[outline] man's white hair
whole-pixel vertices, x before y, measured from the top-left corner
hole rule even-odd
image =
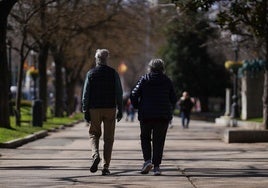
[[[106,49],[97,49],[95,54],[96,64],[98,65],[103,64],[101,65],[106,65],[107,63],[107,61],[109,57],[109,51]]]

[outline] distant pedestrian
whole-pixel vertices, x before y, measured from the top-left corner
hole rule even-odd
[[[193,108],[194,104],[191,99],[188,92],[186,91],[184,91],[181,98],[180,98],[178,103],[179,105],[181,117],[182,123],[183,128],[189,128],[190,117],[192,108]]]
[[[150,170],[154,167],[154,175],[161,175],[160,166],[162,160],[163,152],[167,131],[169,124],[172,118],[173,111],[177,100],[171,80],[164,74],[164,64],[163,60],[159,59],[152,59],[149,63],[149,73],[143,75],[137,83],[130,96],[131,101],[134,107],[134,108],[138,109],[138,119],[140,122],[140,131],[141,146],[143,154],[144,163],[141,172],[143,174],[148,174]]]
[[[135,110],[132,104],[131,105],[131,101],[132,100],[128,99],[125,106],[126,115],[126,119],[124,120],[128,121],[130,117],[131,122],[134,122],[135,114]]]
[[[90,123],[89,132],[91,142],[93,163],[89,170],[93,173],[98,170],[98,165],[100,161],[99,146],[99,140],[101,136],[102,132],[101,125],[103,123],[104,136],[103,157],[104,159],[103,164],[102,175],[110,175],[109,167],[111,159],[112,151],[114,140],[115,124],[115,120],[120,121],[122,117],[122,88],[120,79],[118,73],[112,68],[107,65],[107,61],[109,56],[109,51],[105,49],[98,49],[95,55],[96,63],[96,67],[88,71],[85,80],[83,92],[82,97],[82,109],[84,113],[84,117],[87,122]],[[116,112],[116,107],[117,109],[117,115]]]

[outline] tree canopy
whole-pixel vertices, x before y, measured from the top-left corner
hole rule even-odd
[[[250,51],[252,54],[256,54],[256,58],[262,58],[265,62],[264,84],[263,99],[263,120],[264,128],[268,130],[268,62],[267,64],[268,56],[268,4],[267,0],[227,0],[223,1],[209,0],[174,0],[173,2],[179,6],[181,10],[188,11],[193,11],[197,12],[202,10],[207,11],[211,8],[212,5],[220,6],[221,9],[217,15],[216,23],[220,26],[221,29],[228,31],[234,34],[238,34],[243,36],[244,40],[253,41],[255,49]]]
[[[180,16],[171,23],[167,31],[168,43],[161,53],[167,64],[167,72],[171,77],[174,83],[174,84],[179,97],[183,91],[188,91],[192,96],[200,98],[203,103],[203,110],[207,111],[207,101],[208,97],[220,97],[224,96],[224,92],[229,80],[228,75],[223,65],[223,59],[219,58],[219,59],[212,58],[208,50],[210,40],[217,37],[217,31],[209,25],[204,16],[198,13],[190,14],[180,14]]]

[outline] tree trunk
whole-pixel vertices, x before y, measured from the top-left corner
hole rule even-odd
[[[21,120],[20,115],[21,117],[20,111],[21,103],[22,87],[23,73],[24,63],[24,59],[25,61],[23,54],[23,47],[21,50],[19,70],[18,77],[17,89],[16,98],[16,107],[15,111],[16,125],[18,126],[22,125],[20,123],[20,118]]]
[[[64,98],[65,98],[63,94],[63,86],[62,69],[62,64],[61,60],[57,59],[57,61],[55,58],[56,69],[55,74],[56,79],[55,84],[55,117],[63,117],[65,100]]]
[[[40,45],[40,51],[38,59],[39,79],[39,94],[40,98],[42,101],[42,113],[43,121],[46,121],[47,102],[47,75],[46,71],[47,67],[47,61],[49,46],[50,45],[46,44],[44,45]]]
[[[264,79],[264,83],[263,100],[263,125],[264,129],[268,129],[268,32],[266,35],[266,58],[265,63],[266,61],[265,66]]]
[[[263,2],[264,17],[263,17],[265,25],[263,26],[265,33],[265,39],[264,37],[265,43],[265,50],[266,48],[265,55],[265,66],[264,79],[264,83],[263,100],[263,125],[264,129],[268,129],[268,29],[267,31],[268,27],[267,13],[268,15],[267,8],[267,0],[264,0]]]
[[[57,49],[57,46],[51,46],[51,49],[52,53],[55,63],[55,113],[55,117],[63,117],[64,110],[65,96],[63,90],[64,89],[63,82],[62,66],[63,64],[63,54],[62,56],[60,50]]]
[[[0,95],[0,127],[11,128],[9,116],[9,95],[10,91],[9,84],[9,79],[11,79],[8,74],[9,73],[8,68],[7,56],[6,45],[6,40],[7,22],[7,18],[9,14],[9,13],[13,6],[17,1],[18,0],[4,0],[0,1],[0,86],[1,90]]]
[[[46,38],[43,38],[45,39],[40,42],[43,42],[39,45],[40,51],[38,59],[39,64],[38,65],[39,72],[40,76],[39,83],[39,94],[40,98],[42,101],[42,113],[43,121],[46,121],[47,117],[46,118],[47,106],[47,71],[46,73],[47,67],[47,62],[49,47],[49,43],[48,43]],[[40,8],[41,6],[40,13],[40,25],[41,29],[45,31],[47,26],[46,25],[46,9],[45,0],[40,0]]]
[[[208,106],[208,97],[204,96],[202,96],[198,99],[200,99],[201,107],[201,112],[208,112],[209,111]]]
[[[6,51],[6,32],[7,18],[4,18],[1,14],[0,23],[2,29],[0,31],[0,87],[2,91],[0,93],[0,125],[1,127],[10,128],[9,111],[9,95],[8,95],[10,91],[9,90],[9,81],[7,56]]]

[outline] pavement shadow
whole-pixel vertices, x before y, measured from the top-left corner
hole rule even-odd
[[[250,167],[246,168],[186,168],[182,170],[180,169],[185,176],[190,178],[193,177],[208,177],[213,178],[211,177],[217,178],[215,177],[227,178],[231,178],[250,177],[268,177],[268,169],[262,169],[251,167],[253,168]]]

